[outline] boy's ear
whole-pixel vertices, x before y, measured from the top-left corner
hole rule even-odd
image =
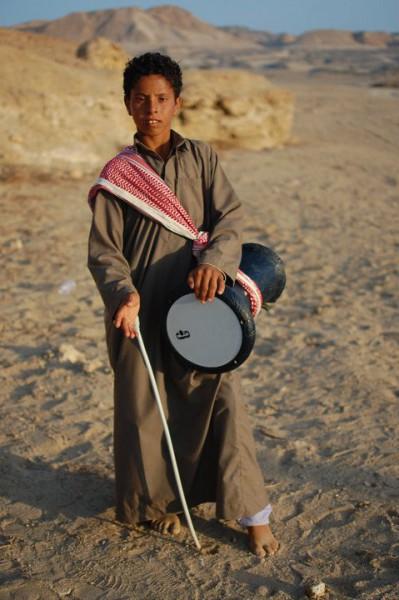
[[[181,109],[183,104],[183,101],[180,95],[177,99],[176,97],[175,106],[175,115]]]

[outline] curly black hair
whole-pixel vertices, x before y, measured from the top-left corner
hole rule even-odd
[[[148,52],[140,56],[132,58],[126,65],[123,76],[123,88],[125,97],[129,96],[131,91],[142,76],[153,75],[161,75],[167,79],[174,90],[175,98],[179,98],[182,88],[182,73],[179,65],[173,60],[169,56],[158,53],[152,53]]]

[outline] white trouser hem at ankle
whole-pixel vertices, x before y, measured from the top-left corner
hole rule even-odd
[[[243,527],[264,525],[269,525],[269,518],[272,511],[272,507],[270,503],[266,507],[254,515],[249,517],[242,517],[236,520]]]

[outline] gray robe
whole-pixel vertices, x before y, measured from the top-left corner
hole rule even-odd
[[[111,321],[125,294],[137,290],[141,298],[140,319],[142,336],[153,368],[170,428],[183,485],[189,507],[204,502],[216,502],[216,513],[219,518],[229,519],[253,515],[265,507],[266,501],[262,474],[256,460],[254,443],[240,393],[240,379],[237,371],[223,374],[206,374],[184,368],[172,354],[165,339],[164,330],[168,299],[175,288],[182,285],[193,267],[192,242],[169,231],[107,192],[99,192],[96,198],[90,235],[88,265],[104,302],[107,346],[114,375],[114,451],[116,486],[116,515],[119,520],[132,523],[148,520],[181,509],[161,422],[137,341],[125,338]],[[200,256],[200,263],[212,263],[234,280],[241,257],[241,231],[243,218],[241,206],[211,147],[204,143],[187,139],[172,131],[172,149],[166,161],[136,139],[136,148],[177,196],[198,229],[210,231],[210,245]]]

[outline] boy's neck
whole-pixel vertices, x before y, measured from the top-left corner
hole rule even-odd
[[[167,159],[170,153],[171,145],[171,132],[169,132],[169,136],[167,140],[165,138],[161,139],[152,136],[148,136],[138,133],[137,135],[138,139],[148,148],[155,152],[165,160]]]

